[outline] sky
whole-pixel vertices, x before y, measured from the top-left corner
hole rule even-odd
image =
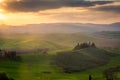
[[[109,24],[113,23],[118,22],[120,21],[120,0],[0,0],[0,24],[9,25],[19,25],[32,24],[49,23],[86,23],[103,24]]]

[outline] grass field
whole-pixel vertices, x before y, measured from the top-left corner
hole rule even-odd
[[[0,71],[2,72],[6,72],[10,78],[11,77],[15,78],[15,80],[88,80],[88,75],[91,74],[92,74],[95,80],[105,80],[103,74],[102,76],[102,72],[103,70],[113,66],[116,66],[120,64],[120,56],[113,57],[109,63],[103,66],[97,67],[92,69],[88,69],[88,70],[82,72],[69,74],[65,73],[58,68],[58,67],[54,65],[50,65],[50,63],[54,60],[55,52],[61,50],[68,50],[72,48],[78,42],[92,41],[96,41],[97,43],[97,39],[95,38],[79,34],[70,34],[72,35],[64,34],[49,34],[49,36],[47,35],[39,35],[39,38],[38,35],[17,35],[1,36],[0,39],[0,48],[5,49],[25,49],[29,48],[33,49],[40,48],[46,48],[46,47],[51,49],[51,50],[50,54],[46,55],[30,53],[31,54],[20,54],[22,61],[16,61],[0,60]],[[120,51],[111,51],[118,54],[120,54]],[[50,74],[46,74],[43,72],[51,72]],[[118,75],[119,77],[119,72]]]
[[[65,33],[58,33],[54,34],[16,34],[4,35],[0,35],[0,48],[5,49],[33,49],[44,48],[48,48],[52,51],[57,50],[63,50],[73,48],[73,46],[74,46],[79,42],[95,42],[97,46],[102,47],[119,47],[119,45],[118,45],[120,42],[119,40],[113,39],[109,39],[94,37],[90,35],[81,33],[73,33],[69,34]]]
[[[54,58],[55,55],[51,54],[46,55],[30,54],[21,54],[20,56],[22,57],[22,61],[18,62],[14,61],[0,61],[0,71],[3,71],[7,73],[9,77],[12,77],[16,79],[14,80],[88,80],[88,75],[91,74],[92,74],[95,80],[105,80],[103,74],[102,76],[102,71],[110,67],[112,67],[116,66],[120,64],[120,56],[113,57],[109,63],[103,66],[98,67],[77,73],[68,74],[63,72],[62,71],[58,69],[59,68],[53,65],[50,65],[50,63]],[[42,72],[51,72],[50,74],[46,74]],[[114,52],[116,53],[115,50]],[[118,51],[117,52],[118,54]]]

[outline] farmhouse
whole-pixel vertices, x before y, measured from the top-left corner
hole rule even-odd
[[[4,50],[0,49],[0,58],[15,58],[16,56],[16,51],[12,51]]]

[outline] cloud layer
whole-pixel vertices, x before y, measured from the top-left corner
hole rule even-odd
[[[103,6],[96,8],[95,9],[95,10],[104,11],[108,11],[118,13],[120,13],[120,5],[111,5],[107,6]]]
[[[118,22],[120,21],[120,14],[119,16],[120,10],[120,2],[119,2],[116,0],[102,0],[104,1],[100,0],[4,0],[4,2],[0,3],[0,15],[5,17],[0,19],[0,24],[17,25],[31,24],[48,23],[88,23],[107,24],[111,23]]]
[[[54,9],[64,7],[91,7],[97,5],[102,5],[114,2],[112,1],[92,1],[78,0],[10,0],[12,1],[8,1],[4,2],[7,4],[3,6],[4,9],[8,11],[17,12],[35,12],[43,10],[52,9]]]

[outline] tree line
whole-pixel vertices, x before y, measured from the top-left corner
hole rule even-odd
[[[78,50],[91,47],[96,47],[95,43],[93,42],[82,42],[84,43],[79,43],[72,49],[74,50]]]

